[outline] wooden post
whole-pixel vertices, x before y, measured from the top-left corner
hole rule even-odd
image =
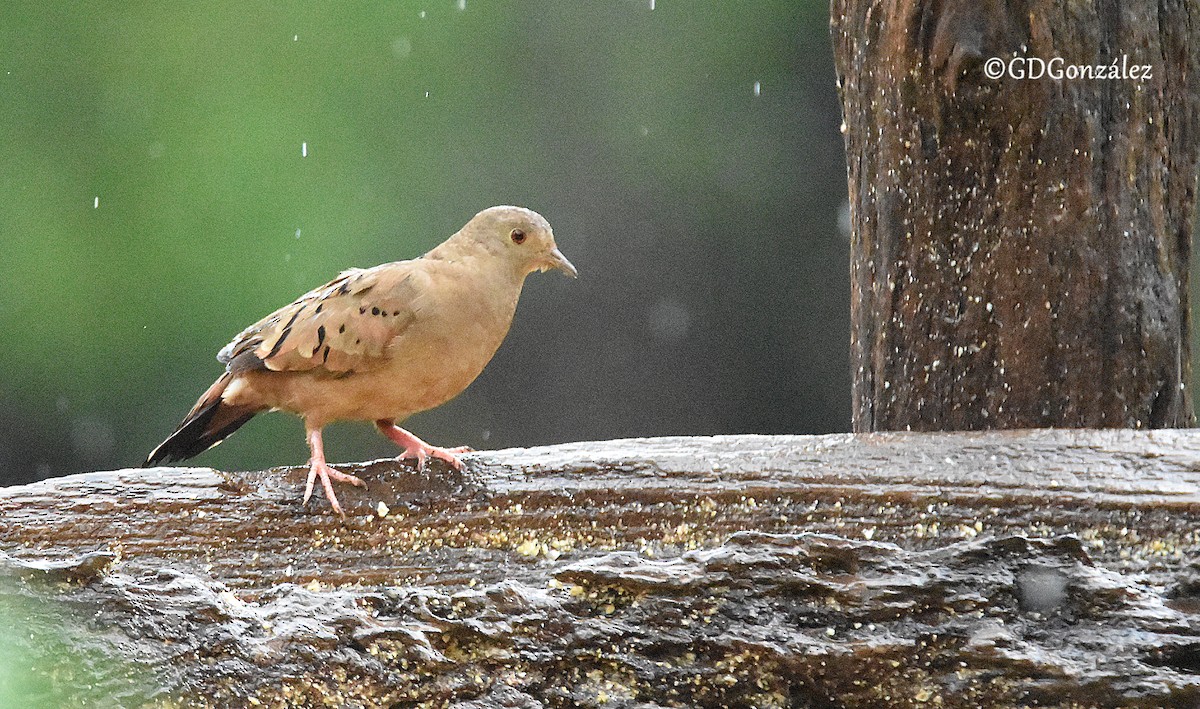
[[[1200,136],[1200,12],[1193,3],[1132,0],[1082,4],[1037,0],[1018,6],[999,1],[832,0],[832,33],[843,106],[852,228],[852,312],[853,418],[855,430],[955,430],[1032,427],[1175,427],[1192,425],[1187,277],[1196,201],[1196,170]],[[1083,71],[1106,78],[1069,78]],[[1007,73],[990,79],[989,69]]]

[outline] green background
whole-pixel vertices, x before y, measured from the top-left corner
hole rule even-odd
[[[399,1],[387,2],[15,2],[0,9],[0,352],[0,477],[7,482],[139,464],[221,370],[214,353],[246,325],[347,268],[413,257],[437,244],[483,207],[509,202],[539,210],[553,223],[559,244],[582,272],[577,282],[554,273],[530,277],[512,332],[487,372],[459,399],[406,425],[434,444],[489,448],[638,435],[838,431],[849,429],[848,312],[845,170],[824,2],[563,2]],[[303,463],[307,454],[298,420],[277,413],[260,417],[197,464],[236,469]],[[363,424],[338,424],[325,436],[331,462],[395,454],[394,447]]]

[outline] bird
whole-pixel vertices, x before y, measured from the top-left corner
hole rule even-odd
[[[333,481],[365,487],[363,479],[334,470],[325,459],[322,428],[336,420],[367,421],[403,449],[398,459],[414,459],[422,471],[428,458],[441,459],[459,471],[465,466],[458,455],[471,449],[434,447],[398,425],[409,416],[438,406],[457,396],[482,372],[508,333],[525,279],[530,273],[556,269],[575,279],[579,273],[557,247],[550,223],[537,212],[517,206],[495,206],[479,212],[444,242],[418,258],[392,262],[365,269],[352,268],[246,328],[217,353],[225,370],[197,401],[175,430],[148,455],[143,467],[189,459],[220,443],[260,412],[283,410],[303,419],[310,456],[303,503],[307,504],[318,478],[332,510],[345,517],[334,490]]]

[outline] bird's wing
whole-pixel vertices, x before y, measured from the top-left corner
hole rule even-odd
[[[231,373],[263,368],[275,371],[323,370],[336,374],[370,370],[383,362],[388,346],[412,324],[420,312],[422,295],[429,287],[429,276],[416,261],[403,261],[367,269],[349,269],[327,284],[309,292],[246,329],[220,351],[218,358]]]

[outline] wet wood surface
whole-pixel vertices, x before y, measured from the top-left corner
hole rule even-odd
[[[134,661],[147,672],[92,678],[98,689],[164,706],[757,707],[1198,706],[1200,700],[1200,572],[1194,564],[1200,518],[1200,432],[1037,430],[1013,432],[638,439],[475,453],[463,475],[437,465],[424,472],[391,460],[341,467],[368,480],[368,489],[339,488],[348,518],[338,519],[321,499],[302,506],[303,468],[228,473],[199,468],[125,470],[68,477],[0,491],[3,596],[55,603],[77,618],[67,642]]]
[[[955,430],[1036,427],[1166,428],[1192,425],[1188,291],[1200,132],[1200,4],[1175,0],[1115,0],[1105,3],[891,0],[831,0],[831,29],[843,116],[850,206],[852,410],[855,430]],[[1078,81],[1040,73],[1030,59],[1072,65],[1143,64],[1150,76]],[[1017,77],[989,75],[989,61],[1019,69]]]

